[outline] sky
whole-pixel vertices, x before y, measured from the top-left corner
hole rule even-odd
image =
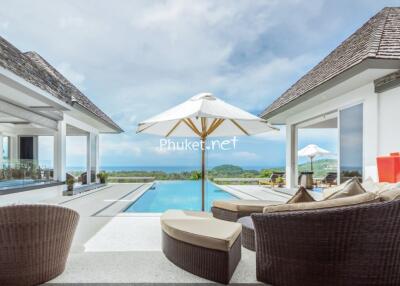
[[[191,151],[166,151],[159,148],[160,137],[135,133],[137,123],[176,105],[201,92],[210,92],[224,100],[257,115],[310,69],[372,16],[385,6],[395,6],[400,1],[344,0],[333,1],[317,0],[212,1],[202,0],[163,1],[41,0],[31,1],[1,0],[0,19],[0,35],[23,51],[36,51],[61,72],[87,96],[126,131],[120,135],[102,135],[100,139],[101,166],[199,166],[200,153]],[[239,137],[235,150],[208,152],[208,165],[233,164],[244,166],[283,166],[285,161],[285,128],[279,131],[249,138]],[[299,148],[312,143],[337,153],[337,130],[304,130],[299,136]],[[67,166],[85,165],[85,138],[69,138],[67,142]],[[43,161],[52,161],[51,138],[41,138],[39,154]]]

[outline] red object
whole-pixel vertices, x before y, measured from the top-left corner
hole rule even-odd
[[[393,183],[400,182],[400,152],[395,152],[397,153],[391,153],[390,156],[385,156],[377,157],[377,161],[379,180],[381,182],[386,182]]]

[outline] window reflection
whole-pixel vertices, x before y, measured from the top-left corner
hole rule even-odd
[[[357,105],[340,111],[340,180],[343,182],[353,177],[358,177],[360,181],[362,180],[363,166],[363,104]]]

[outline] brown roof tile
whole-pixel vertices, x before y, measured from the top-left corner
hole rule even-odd
[[[55,97],[69,104],[75,102],[100,119],[104,121],[114,129],[119,132],[123,131],[118,125],[92,102],[78,89],[60,73],[38,54],[34,52],[29,52],[23,53],[3,38],[0,36],[0,66],[8,70],[21,77],[30,83],[49,93]]]

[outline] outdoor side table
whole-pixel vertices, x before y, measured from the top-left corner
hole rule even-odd
[[[254,225],[252,220],[250,216],[246,216],[239,219],[237,222],[242,224],[242,246],[252,251],[255,251],[255,240]]]

